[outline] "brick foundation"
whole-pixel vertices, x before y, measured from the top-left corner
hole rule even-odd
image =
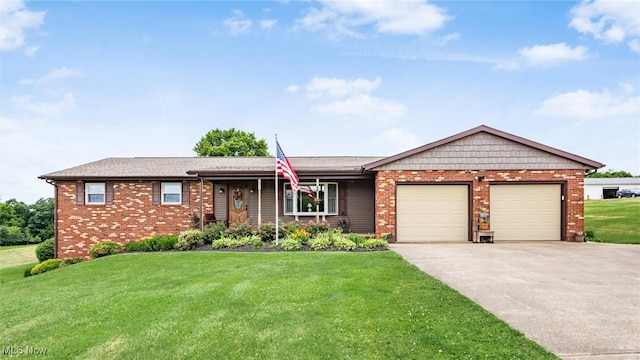
[[[396,228],[396,214],[395,209],[396,203],[396,184],[405,182],[424,183],[468,182],[472,184],[472,194],[471,217],[477,217],[484,211],[490,215],[489,187],[491,183],[504,182],[518,182],[539,183],[552,182],[564,184],[565,205],[566,213],[564,233],[564,239],[570,240],[572,231],[584,231],[584,170],[579,169],[571,170],[501,170],[479,171],[443,170],[422,170],[418,171],[398,170],[379,171],[375,180],[376,193],[376,235],[380,236],[384,234],[391,233],[395,242]],[[486,178],[481,183],[475,179],[479,176]]]

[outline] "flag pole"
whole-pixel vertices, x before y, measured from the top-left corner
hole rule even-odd
[[[276,247],[279,243],[279,230],[278,199],[278,173],[277,164],[278,158],[276,154],[275,161],[276,161],[275,165],[275,235]],[[276,149],[278,145],[277,140],[277,134],[275,134],[276,147]]]

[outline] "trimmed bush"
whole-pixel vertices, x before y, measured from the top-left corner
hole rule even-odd
[[[388,248],[388,242],[383,239],[375,238],[373,239],[368,239],[364,241],[364,242],[360,244],[361,247],[366,249],[387,248]]]
[[[270,242],[275,240],[276,229],[275,224],[271,223],[264,223],[266,224],[261,224],[255,232],[255,236],[256,235],[260,237],[262,241],[266,242]]]
[[[38,259],[41,262],[54,258],[54,239],[48,239],[41,243],[37,246],[35,251]]]
[[[56,269],[61,266],[62,260],[58,259],[49,259],[45,261],[38,264],[31,269],[31,275],[36,275],[52,270]]]
[[[191,250],[203,245],[204,244],[203,233],[198,230],[188,230],[183,232],[179,235],[177,244],[176,244],[175,248],[179,250]]]
[[[24,277],[28,277],[32,276],[31,272],[33,268],[34,267],[29,267],[24,270]]]
[[[251,225],[247,222],[240,224],[234,224],[229,227],[225,232],[225,237],[234,238],[238,239],[246,237],[253,235],[253,230]]]
[[[143,251],[143,247],[141,242],[135,241],[130,241],[125,244],[125,251],[128,252],[136,252]]]
[[[90,258],[97,258],[101,257],[115,254],[119,253],[123,251],[123,247],[119,244],[111,241],[102,241],[93,246],[89,251]]]
[[[283,251],[296,251],[301,249],[302,248],[302,244],[297,240],[292,238],[287,238],[282,241],[281,247]]]
[[[224,222],[218,220],[218,222],[207,224],[203,229],[203,238],[205,244],[212,244],[214,241],[224,237],[224,234],[227,228]]]
[[[353,250],[356,246],[355,242],[352,241],[346,238],[342,238],[335,240],[333,245],[339,250],[348,251]]]
[[[324,221],[316,223],[317,222],[310,221],[306,227],[306,231],[309,233],[312,238],[317,236],[318,234],[327,232],[330,228],[330,226],[328,222]]]

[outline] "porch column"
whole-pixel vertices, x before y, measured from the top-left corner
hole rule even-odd
[[[262,185],[261,178],[258,178],[257,181],[258,202],[258,226],[262,225],[261,224],[261,218],[262,214],[261,207],[262,207],[261,202],[261,197]]]

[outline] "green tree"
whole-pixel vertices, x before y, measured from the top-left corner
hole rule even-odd
[[[38,237],[39,239],[44,240],[54,237],[54,203],[53,198],[42,198],[30,206],[31,214],[27,224],[27,231],[32,238]]]
[[[31,215],[31,210],[29,206],[23,202],[19,201],[15,199],[10,199],[5,203],[9,205],[14,209],[16,216],[20,219],[21,223],[18,225],[21,227],[25,227],[28,222]]]
[[[9,227],[18,227],[22,226],[21,220],[17,216],[14,208],[10,205],[6,203],[0,203],[0,224]]]
[[[265,139],[256,139],[255,134],[242,131],[233,128],[226,130],[222,130],[217,128],[210,131],[200,139],[193,149],[198,156],[216,156],[220,157],[241,156],[269,156],[267,143]]]
[[[617,171],[610,169],[605,172],[597,172],[588,176],[590,178],[623,178],[634,177],[632,174],[626,171]]]

